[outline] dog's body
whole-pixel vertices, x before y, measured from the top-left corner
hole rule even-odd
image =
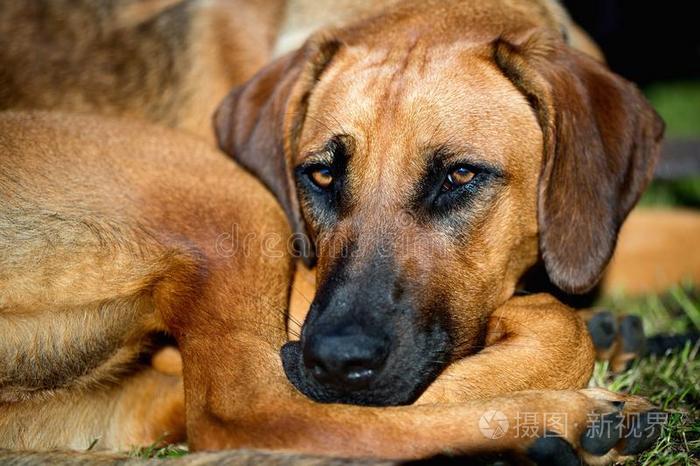
[[[58,109],[142,119],[181,129],[213,141],[211,114],[226,93],[233,87],[248,79],[271,58],[283,2],[268,1],[254,2],[239,1],[165,0],[84,2],[34,0],[26,2],[4,2],[0,7],[0,34],[4,44],[0,56],[0,109]]]
[[[487,408],[493,400],[433,409],[417,407],[378,416],[369,409],[314,404],[303,399],[285,380],[277,352],[286,339],[284,311],[292,264],[284,240],[290,236],[285,218],[273,198],[249,176],[206,145],[164,129],[152,128],[144,135],[144,125],[58,114],[8,114],[0,117],[3,153],[2,190],[7,199],[2,208],[3,283],[1,356],[3,361],[0,419],[3,446],[30,449],[58,447],[85,448],[98,438],[98,448],[118,449],[158,441],[184,439],[184,403],[181,379],[143,368],[135,356],[148,348],[148,335],[155,330],[175,334],[183,354],[188,401],[187,414],[189,441],[196,448],[239,446],[278,448],[339,455],[420,456],[441,451],[445,443],[427,432],[411,452],[398,439],[407,434],[416,439],[428,421],[454,430],[453,447],[468,451],[472,440],[483,442],[468,429],[462,430],[464,420]],[[423,395],[423,403],[475,399],[527,388],[568,388],[582,386],[589,377],[592,351],[584,325],[569,310],[547,297],[518,298],[494,316],[493,333],[509,333],[504,343],[455,367]],[[584,394],[542,391],[501,400],[520,409],[551,411],[563,400],[584,412],[606,406]],[[481,378],[515,359],[531,367],[488,376],[494,385],[481,384]],[[556,332],[561,339],[539,341],[541,335]],[[163,139],[173,143],[168,150],[159,146]],[[343,441],[347,435],[356,436],[351,444]]]
[[[595,57],[596,50],[552,2],[491,2],[401,4],[377,16],[317,37],[299,52],[281,57],[228,99],[217,116],[219,143],[275,193],[285,212],[263,186],[212,148],[174,132],[133,123],[57,114],[7,114],[0,117],[2,160],[1,262],[0,437],[9,448],[86,447],[98,436],[101,449],[153,443],[167,432],[171,441],[186,437],[193,449],[249,446],[348,456],[420,457],[448,450],[460,452],[528,451],[534,440],[511,432],[496,440],[483,437],[476,421],[495,405],[514,425],[520,413],[565,413],[570,424],[561,429],[539,416],[535,431],[555,430],[584,456],[602,446],[582,440],[589,414],[615,410],[608,401],[626,400],[625,413],[649,408],[642,400],[601,392],[551,391],[583,388],[590,375],[594,354],[582,320],[548,296],[511,297],[521,276],[542,254],[542,203],[536,180],[555,152],[571,145],[551,113],[560,110],[562,96],[546,94],[561,84],[540,68],[538,79],[519,53],[531,46],[542,67],[550,55],[587,79],[564,83],[579,91],[593,79],[640,119],[631,126],[592,107],[601,100],[580,96],[567,104],[601,117],[611,133],[597,134],[595,121],[586,128],[602,156],[635,158],[607,168],[624,172],[625,185],[615,186],[615,212],[608,212],[594,195],[586,207],[597,212],[586,231],[600,243],[593,262],[547,238],[545,261],[555,282],[573,292],[593,285],[611,253],[617,229],[650,176],[660,131],[651,111],[628,84],[614,79],[590,58],[570,57],[561,34]],[[128,3],[119,23],[99,23],[95,37],[108,39],[97,50],[57,46],[46,53],[59,58],[46,71],[24,60],[42,29],[33,29],[4,52],[2,108],[45,108],[139,117],[213,139],[207,117],[227,88],[246,79],[270,57],[305,35],[303,21],[277,22],[280,5],[229,2]],[[343,246],[348,238],[383,238],[383,227],[418,230],[413,213],[406,223],[372,223],[393,208],[399,192],[379,182],[378,158],[366,143],[386,153],[381,171],[396,175],[402,165],[422,171],[410,134],[424,136],[424,144],[465,143],[488,160],[506,188],[492,188],[491,208],[483,198],[477,212],[506,209],[468,221],[482,230],[427,237],[465,237],[485,256],[478,261],[467,256],[463,244],[434,242],[430,251],[419,235],[407,234],[423,262],[400,258],[391,266],[374,262],[386,275],[361,275],[362,261],[348,266],[350,280],[385,289],[398,269],[406,288],[394,288],[394,299],[441,296],[417,319],[410,304],[402,311],[411,325],[418,354],[408,353],[405,340],[390,346],[387,367],[402,369],[404,376],[365,383],[355,392],[337,394],[305,372],[310,336],[325,318],[324,330],[348,317],[318,310],[350,298],[336,285],[346,279],[328,243]],[[327,237],[323,223],[302,196],[293,164],[327,146],[326,137],[357,149],[351,179],[373,196],[354,200],[364,213]],[[286,312],[293,266],[288,245],[289,229],[319,239],[320,289],[300,343],[285,346],[284,365],[291,380],[309,396],[328,401],[383,405],[417,403],[413,406],[388,409],[316,404],[303,397],[286,381],[278,352],[286,340]],[[173,334],[184,357],[184,400],[181,378],[163,375],[137,364],[153,331]],[[425,128],[402,116],[405,94],[420,87],[426,72],[434,78],[436,121],[424,117]],[[87,57],[102,56],[113,73],[103,77],[104,65],[58,78],[51,72],[59,63],[82,70]],[[265,26],[231,36],[232,12],[254,15]],[[144,89],[125,87],[117,94],[100,93],[99,81],[132,83],[136,76],[146,76]],[[118,37],[134,45],[130,55],[98,54]],[[18,14],[0,10],[2,32],[23,30]],[[349,257],[371,258],[377,244],[357,241]],[[611,443],[603,462],[643,447]],[[421,347],[425,321],[439,316],[433,339]],[[549,203],[575,204],[552,188]],[[374,138],[343,140],[359,127]],[[352,101],[377,105],[378,110],[349,109]],[[395,323],[362,316],[384,331]],[[390,103],[393,111],[380,125],[375,118]],[[408,45],[408,50],[386,51],[385,43]],[[462,60],[466,73],[450,74],[449,69]],[[414,377],[406,363],[427,364]],[[162,67],[136,57],[162,58]],[[359,92],[352,83],[374,82]],[[380,289],[374,302],[381,309],[384,297]],[[445,275],[439,284],[420,279]],[[277,30],[287,31],[286,39],[273,39]],[[146,62],[142,72],[125,65]],[[608,223],[600,238],[595,223]],[[546,222],[561,224],[556,211]]]

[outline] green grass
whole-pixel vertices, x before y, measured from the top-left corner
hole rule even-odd
[[[149,446],[136,449],[129,452],[129,456],[135,458],[144,459],[159,458],[157,459],[178,458],[186,455],[189,453],[186,445],[180,444],[162,446],[162,442],[159,441]]]
[[[689,177],[683,179],[670,181],[658,180],[653,181],[641,198],[639,205],[644,206],[679,205],[687,207],[700,208],[700,177]]]
[[[689,81],[685,82],[668,82],[653,84],[644,90],[647,97],[666,123],[665,138],[700,138],[700,81]],[[640,205],[679,205],[690,207],[700,208],[700,176],[695,174],[683,179],[668,181],[653,181],[640,201]]]
[[[628,370],[618,374],[610,374],[606,363],[597,363],[591,384],[615,391],[644,396],[669,414],[668,421],[657,444],[651,449],[628,463],[647,466],[668,465],[700,465],[700,360],[698,356],[700,345],[687,345],[683,348],[662,357],[646,357],[634,362]],[[645,332],[649,335],[660,333],[683,333],[695,330],[700,332],[700,291],[678,286],[663,296],[653,295],[642,298],[630,299],[621,296],[607,297],[601,303],[615,312],[639,315],[644,323]]]
[[[597,363],[591,384],[647,397],[654,403],[669,413],[669,421],[656,445],[628,464],[653,465],[700,465],[700,368],[699,347],[687,345],[683,349],[662,357],[648,357],[635,362],[627,371],[614,375],[609,372],[606,364]],[[612,296],[606,298],[600,303],[620,312],[642,316],[646,335],[661,333],[683,333],[700,330],[700,290],[696,289],[677,287],[664,296],[653,295],[642,298],[628,299],[623,296]],[[700,137],[700,82],[659,83],[646,89],[646,95],[666,122],[666,137]],[[700,204],[700,177],[696,176],[674,181],[654,181],[641,199],[640,205],[670,205],[699,208]]]
[[[596,363],[591,385],[646,397],[669,414],[668,423],[663,429],[661,437],[653,448],[628,463],[646,466],[669,465],[700,465],[700,346],[688,346],[661,357],[647,357],[635,361],[629,369],[619,374],[611,374],[606,363]],[[604,297],[599,304],[619,313],[639,315],[643,319],[645,334],[650,335],[661,333],[677,334],[700,330],[700,288],[678,286],[665,295],[653,295],[632,299],[620,295]],[[659,83],[644,90],[646,95],[665,121],[667,137],[700,137],[700,82]],[[700,177],[695,176],[673,181],[654,181],[642,197],[640,205],[657,205],[678,206],[700,208]]]
[[[645,89],[645,94],[657,111],[666,122],[666,137],[692,137],[700,135],[700,81],[686,81],[654,84]]]

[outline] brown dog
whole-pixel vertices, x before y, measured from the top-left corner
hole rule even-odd
[[[30,449],[64,447],[83,449],[99,438],[97,447],[115,449],[152,443],[168,433],[167,441],[187,438],[192,449],[235,447],[269,448],[321,454],[399,458],[419,457],[446,451],[466,453],[504,452],[542,454],[554,443],[572,457],[572,449],[556,437],[543,437],[545,430],[559,433],[584,455],[601,447],[588,422],[590,415],[619,411],[612,401],[627,400],[624,414],[650,409],[641,399],[600,391],[552,391],[586,385],[593,358],[589,337],[580,318],[547,295],[511,298],[491,315],[486,350],[451,365],[413,406],[389,409],[317,404],[301,396],[285,379],[278,350],[286,340],[285,309],[292,262],[283,241],[289,234],[286,220],[273,198],[248,175],[205,144],[165,129],[86,116],[8,113],[0,116],[2,163],[1,191],[7,200],[0,209],[2,256],[2,316],[0,434],[4,447]],[[137,355],[148,350],[149,334],[160,329],[174,334],[184,357],[184,401],[181,378],[163,375],[139,365]],[[532,438],[520,436],[515,428],[496,440],[484,435],[478,423],[482,414],[497,408],[513,427],[524,412],[536,415]],[[237,254],[221,246],[232,230],[242,235]],[[637,451],[622,442],[605,460]],[[543,413],[559,413],[569,421],[563,425]],[[522,388],[543,390],[511,393]]]
[[[633,87],[565,44],[556,12],[544,3],[403,4],[373,19],[311,39],[303,49],[270,65],[225,102],[216,119],[220,143],[277,194],[308,258],[312,252],[307,233],[317,245],[320,285],[300,342],[284,347],[286,373],[299,389],[315,399],[375,405],[444,402],[451,405],[415,406],[388,410],[315,404],[299,396],[284,379],[277,351],[285,341],[284,314],[291,265],[283,245],[265,243],[267,232],[285,236],[288,228],[273,202],[252,180],[210,150],[183,137],[141,126],[63,116],[9,115],[3,118],[3,143],[7,150],[2,191],[14,195],[5,212],[4,240],[13,250],[4,260],[3,318],[33,335],[53,308],[63,317],[41,334],[55,349],[40,370],[16,363],[4,378],[1,424],[11,446],[81,445],[95,432],[105,432],[107,448],[146,441],[183,426],[178,380],[145,371],[87,397],[76,389],[114,379],[142,348],[144,335],[162,329],[175,335],[184,357],[188,439],[193,448],[254,446],[343,455],[417,457],[448,450],[472,453],[507,450],[540,454],[551,440],[522,438],[511,432],[498,439],[486,439],[478,428],[478,418],[494,405],[514,424],[521,412],[565,412],[570,423],[562,428],[540,416],[534,429],[541,438],[546,429],[560,433],[579,453],[605,453],[617,443],[584,436],[588,413],[612,411],[616,394],[540,391],[483,399],[523,389],[581,388],[590,374],[592,352],[581,322],[555,300],[542,296],[511,298],[519,278],[542,255],[551,279],[566,291],[583,291],[595,283],[612,251],[617,229],[650,176],[660,131],[658,120]],[[223,254],[216,242],[233,224],[255,234],[250,247],[268,254]],[[44,422],[35,412],[60,412],[77,425],[61,437]],[[41,339],[18,336],[4,350],[7,358],[42,348]],[[642,448],[624,441],[600,461]],[[136,398],[164,400],[152,411],[137,408]],[[80,179],[76,194],[61,192],[63,182]],[[23,243],[21,231],[37,232]],[[26,188],[35,177],[41,181],[32,191]],[[78,339],[62,338],[79,328]],[[494,345],[470,358],[486,342]],[[627,412],[644,406],[626,403]]]

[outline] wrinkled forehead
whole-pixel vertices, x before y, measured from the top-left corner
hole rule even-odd
[[[486,45],[446,44],[429,46],[418,41],[388,48],[342,47],[311,93],[307,115],[300,141],[300,158],[310,151],[321,149],[332,134],[347,134],[352,136],[356,156],[371,156],[374,163],[381,163],[381,159],[414,158],[418,153],[446,146],[458,151],[474,151],[481,157],[505,166],[524,151],[538,152],[541,142],[541,133],[533,112],[525,98],[491,61]]]

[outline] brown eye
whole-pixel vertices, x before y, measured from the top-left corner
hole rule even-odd
[[[469,183],[474,177],[475,173],[469,169],[465,167],[459,167],[448,174],[442,186],[441,190],[444,192],[451,191]]]
[[[332,184],[334,180],[331,172],[330,168],[326,167],[318,167],[309,172],[309,176],[314,184],[318,187],[322,189],[328,189]]]

